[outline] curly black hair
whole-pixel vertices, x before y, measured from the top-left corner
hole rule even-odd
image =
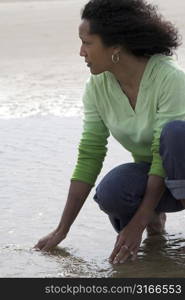
[[[101,38],[105,46],[122,46],[131,53],[136,56],[147,56],[149,57],[155,54],[163,54],[169,56],[173,55],[174,51],[181,43],[181,39],[177,28],[170,22],[165,20],[162,15],[158,11],[158,7],[150,4],[143,0],[90,0],[82,10],[81,19],[90,21],[90,34],[98,34]]]

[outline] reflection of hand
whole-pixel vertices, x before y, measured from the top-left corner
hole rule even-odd
[[[62,233],[58,230],[55,230],[49,234],[38,241],[38,243],[33,247],[37,250],[48,251],[55,247],[56,246],[63,240],[65,239],[66,235],[60,234]]]
[[[123,263],[129,258],[130,256],[133,262],[136,259],[139,248],[141,243],[143,230],[138,228],[136,224],[133,224],[129,223],[119,234],[116,241],[115,245],[110,257],[109,261],[114,263],[112,264]]]

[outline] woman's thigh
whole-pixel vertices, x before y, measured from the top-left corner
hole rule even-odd
[[[100,208],[107,213],[116,215],[119,214],[132,214],[136,210],[140,203],[143,197],[146,187],[150,165],[149,163],[127,163],[116,167],[106,174],[99,184],[96,189],[96,193],[94,197],[95,201],[99,204]]]

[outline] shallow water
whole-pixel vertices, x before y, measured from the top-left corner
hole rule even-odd
[[[127,262],[123,265],[115,266],[111,266],[105,258],[99,261],[95,258],[88,259],[80,256],[80,253],[71,246],[71,247],[58,248],[50,253],[43,253],[31,250],[28,245],[23,245],[11,244],[1,247],[0,251],[2,263],[1,266],[1,277],[33,277],[38,278],[42,277],[47,278],[51,277],[76,278],[126,278],[157,277],[164,278],[171,277],[173,278],[180,277],[184,278],[185,266],[185,254],[180,254],[177,249],[172,246],[173,241],[178,246],[185,241],[169,236],[158,238],[144,242],[136,262]],[[7,268],[7,260],[9,263],[9,268]],[[168,242],[170,238],[172,242]]]
[[[79,11],[84,1],[69,1],[73,8],[68,15],[68,0],[56,1],[26,2],[5,3],[0,4],[0,34],[2,43],[0,51],[0,86],[0,163],[1,167],[0,180],[0,209],[1,213],[0,232],[0,277],[113,277],[117,278],[138,277],[184,277],[185,271],[184,254],[178,250],[185,245],[185,216],[184,212],[167,215],[166,235],[159,237],[154,237],[148,241],[145,233],[137,261],[133,263],[129,261],[120,267],[109,264],[108,259],[116,239],[116,234],[109,223],[107,216],[99,210],[93,199],[93,190],[73,226],[67,238],[52,253],[42,253],[32,249],[37,240],[55,228],[58,223],[66,198],[71,174],[76,160],[78,144],[82,127],[82,106],[81,99],[84,83],[89,75],[88,71],[82,64],[83,60],[78,57],[79,42],[76,37],[76,27],[78,23]],[[110,138],[108,154],[97,183],[107,171],[117,165],[131,160],[130,154],[123,149],[117,142]],[[164,8],[176,20],[181,13],[179,7],[173,8],[173,2],[170,10],[165,1],[161,1]],[[184,65],[184,55],[179,55],[180,62]],[[63,21],[68,34],[63,29]],[[178,21],[182,23],[182,17]]]
[[[94,190],[92,191],[66,239],[59,245],[58,249],[49,254],[39,252],[32,249],[37,240],[50,231],[56,226],[65,203],[70,176],[74,165],[81,128],[81,119],[77,118],[42,117],[30,117],[32,118],[4,120],[0,120],[0,138],[2,142],[0,148],[0,163],[1,167],[0,182],[1,191],[0,202],[1,219],[0,228],[1,239],[0,244],[0,277],[152,277],[184,277],[185,272],[184,255],[180,253],[178,249],[185,245],[185,213],[168,214],[167,233],[162,237],[157,237],[147,240],[144,233],[142,247],[140,251],[138,260],[134,263],[128,262],[121,266],[113,266],[107,262],[116,238],[116,234],[109,223],[107,216],[99,210],[93,199]],[[123,163],[131,159],[127,152],[123,151],[119,145],[114,140],[110,139],[109,151],[99,180],[113,166]],[[116,157],[111,153],[117,153]]]

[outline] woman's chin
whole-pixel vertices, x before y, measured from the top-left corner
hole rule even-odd
[[[102,71],[93,69],[91,66],[90,69],[91,74],[95,75],[99,75],[100,74],[104,72]]]

